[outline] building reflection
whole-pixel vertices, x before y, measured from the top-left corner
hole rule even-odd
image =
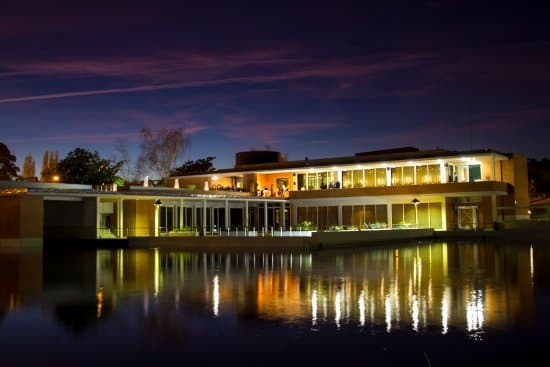
[[[42,271],[43,257],[42,250],[38,248],[34,249],[22,249],[18,247],[0,247],[0,315],[8,311],[15,310],[22,306],[37,303],[43,292],[43,284]]]
[[[486,330],[507,328],[534,322],[534,287],[550,285],[549,252],[535,246],[515,246],[468,243],[427,243],[416,245],[332,252],[328,251],[297,254],[255,253],[188,253],[153,250],[99,250],[90,252],[58,253],[0,252],[0,320],[19,308],[37,304],[73,333],[78,334],[112,317],[123,317],[130,308],[138,314],[138,322],[153,340],[181,340],[186,338],[183,328],[178,327],[182,310],[207,320],[216,319],[242,324],[253,322],[306,325],[316,330],[324,328],[357,328],[372,333],[391,333],[400,331],[446,334],[457,330],[468,334],[475,339],[482,339]]]
[[[154,250],[141,250],[97,251],[96,289],[100,289],[103,302],[109,301],[113,308],[124,295],[140,293],[143,298],[143,311],[146,315],[155,298],[169,298],[173,308],[184,307],[216,317],[236,316],[239,321],[254,320],[284,323],[309,323],[312,328],[358,326],[375,332],[405,330],[446,334],[452,329],[465,331],[475,337],[480,336],[485,328],[498,328],[531,320],[533,311],[533,279],[538,276],[532,248],[470,244],[431,243],[411,246],[390,247],[337,253],[325,252],[297,254],[273,254],[183,253]]]

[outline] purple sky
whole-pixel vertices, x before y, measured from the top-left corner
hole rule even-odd
[[[140,128],[182,127],[192,136],[192,145],[181,161],[214,155],[216,168],[232,167],[236,151],[269,147],[287,153],[290,159],[351,155],[356,152],[410,145],[426,149],[438,147],[450,149],[490,148],[506,152],[517,152],[533,158],[549,157],[548,136],[550,121],[550,33],[545,12],[533,4],[517,2],[515,7],[502,2],[426,1],[368,1],[364,8],[346,7],[340,1],[317,7],[237,7],[220,7],[207,1],[191,7],[190,2],[87,2],[88,8],[78,2],[22,1],[12,6],[3,4],[0,19],[0,138],[18,158],[18,166],[30,151],[39,166],[44,150],[58,150],[61,158],[78,146],[98,151],[107,158],[114,157],[113,141],[122,137],[137,155]]]

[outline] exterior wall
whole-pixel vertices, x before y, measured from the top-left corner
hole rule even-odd
[[[93,197],[83,198],[83,203],[84,207],[82,219],[83,223],[83,227],[89,229],[89,233],[84,236],[87,238],[97,238],[97,230],[99,226],[98,219],[98,215],[97,198]]]
[[[43,237],[44,210],[44,201],[42,197],[38,196],[23,196],[21,201],[20,232],[20,237]]]
[[[39,196],[18,195],[16,196],[8,196],[0,197],[0,206],[3,210],[0,210],[0,238],[40,238],[43,236],[44,210],[43,198]]]
[[[134,200],[128,199],[124,201],[124,221],[123,225],[124,229],[123,232],[127,233],[127,236],[131,237],[138,236],[154,236],[154,200]]]
[[[484,229],[489,229],[494,228],[494,223],[497,219],[493,217],[492,202],[491,197],[486,196],[482,198],[480,206],[479,213],[480,223],[482,223]]]
[[[2,208],[0,211],[0,238],[19,238],[20,236],[21,200],[21,196],[7,196],[3,197],[0,197],[0,207]]]
[[[526,158],[519,155],[515,154],[513,155],[514,187],[514,193],[517,207],[516,212],[516,219],[528,219],[529,217],[528,211],[529,201],[528,185],[527,162]]]
[[[256,192],[256,190],[259,189],[258,179],[256,174],[247,174],[243,176],[243,190],[247,192],[257,193]]]
[[[47,237],[87,238],[97,238],[97,202],[95,198],[86,198],[79,201],[70,201],[60,200],[58,201],[48,200],[44,202],[44,235]]]
[[[435,184],[417,185],[394,187],[362,188],[318,190],[310,191],[294,191],[290,193],[290,199],[336,198],[364,196],[373,196],[400,195],[410,195],[415,196],[419,195],[440,194],[448,194],[464,192],[493,192],[500,195],[508,193],[509,186],[503,183],[490,181],[492,182],[473,182],[461,183]]]
[[[495,167],[495,177],[493,177],[493,159],[490,157],[485,157],[481,159],[480,158],[481,174],[481,180],[486,181],[497,181],[496,168],[498,164],[498,162],[494,161]]]
[[[529,201],[527,170],[527,162],[526,158],[515,153],[509,161],[502,161],[502,176],[504,181],[512,185],[514,188],[509,191],[509,195],[500,199],[499,202],[499,206],[509,208],[500,212],[500,219],[529,219],[528,211]]]
[[[457,222],[455,205],[455,198],[447,197],[445,199],[445,207],[444,209],[446,213],[446,222],[447,230],[454,230],[458,229]]]

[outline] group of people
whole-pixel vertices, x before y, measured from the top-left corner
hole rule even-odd
[[[258,189],[256,191],[258,197],[284,197],[286,192],[288,191],[288,188],[283,184],[284,185],[280,185],[274,192],[273,185],[271,185],[269,189],[265,186],[262,190]]]

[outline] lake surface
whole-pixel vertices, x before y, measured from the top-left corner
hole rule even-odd
[[[289,254],[267,253],[196,253],[153,250],[101,250],[81,252],[38,252],[0,251],[0,366],[37,365],[126,365],[141,366],[186,365],[396,365],[407,366],[524,365],[529,364],[548,365],[550,341],[550,243],[419,242],[360,249]]]

